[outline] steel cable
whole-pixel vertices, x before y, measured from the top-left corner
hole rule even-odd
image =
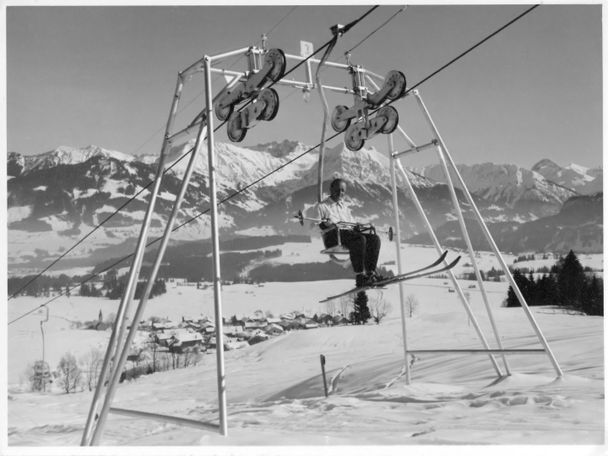
[[[476,48],[529,13],[534,9],[541,5],[537,4],[527,10],[461,54],[429,75],[406,91],[406,94],[410,92],[439,73]],[[247,190],[271,175],[303,157],[321,145],[317,145],[307,150],[270,172],[249,184],[243,188],[220,201],[218,204],[222,204]],[[118,264],[134,255],[130,254],[103,270],[91,276],[68,290],[70,291],[83,284],[89,281]],[[66,294],[62,293],[57,296],[26,313],[9,322],[9,325],[47,305]],[[176,227],[171,231],[175,231],[180,228],[207,213],[211,209],[207,209],[193,217],[187,221]],[[326,140],[326,142],[332,140],[342,133],[338,132]],[[158,238],[145,245],[148,247],[163,238]],[[179,160],[192,152],[192,148],[188,153],[184,154]],[[398,100],[392,100],[388,105]],[[330,44],[329,41],[323,48]]]
[[[89,281],[118,264],[133,256],[133,253],[122,258],[107,268],[97,273],[90,276],[65,292],[61,293],[45,303],[20,316],[8,323],[9,325],[41,308],[49,304],[58,298],[64,296],[66,292],[71,291]],[[229,197],[219,202],[220,205],[243,192],[298,159],[320,146],[317,145],[284,164],[257,180],[229,196]],[[38,274],[17,292],[13,293],[9,299],[13,298],[23,291],[26,287],[37,279],[84,240],[83,237],[77,244],[73,246],[39,274]],[[334,39],[332,39],[322,46],[283,75],[283,77],[294,71],[319,52],[329,46]],[[379,6],[374,6],[361,16],[344,27],[342,34],[347,32],[353,27],[375,10]],[[146,188],[150,186],[154,181],[150,181],[137,195],[128,201],[103,222],[104,223],[117,213],[128,204]],[[195,150],[192,148],[180,157],[169,167],[163,173],[167,172],[177,164],[177,163]],[[193,221],[209,211],[208,209],[173,229],[172,232]],[[146,248],[162,239],[158,238],[146,244]],[[86,238],[103,225],[100,224],[84,237]],[[213,130],[216,131],[224,125],[226,120]],[[337,134],[327,139],[330,140],[337,136]],[[270,87],[279,81],[274,81],[269,87]],[[244,109],[247,105],[246,103],[240,110]]]
[[[540,5],[537,4],[527,10],[495,31],[467,50],[423,79],[405,92],[406,94],[410,92],[433,77],[464,56],[506,28],[522,18]],[[247,190],[258,183],[316,149],[320,144],[319,144],[307,150],[270,172],[249,184],[243,188],[220,201],[219,204],[222,204],[230,199]],[[124,261],[133,256],[133,253],[122,258],[108,267],[91,276],[68,290],[70,291],[83,284],[89,281]],[[9,325],[31,314],[54,301],[66,293],[62,293],[57,296],[35,308],[25,313],[8,323]],[[211,209],[207,209],[178,226],[172,230],[175,231],[180,228],[207,213]],[[332,140],[342,133],[338,132],[326,140],[326,142]],[[162,239],[158,238],[145,245],[148,247]],[[180,160],[191,152],[191,151],[183,155]],[[388,105],[398,100],[392,100]],[[324,47],[330,44],[330,40]]]
[[[64,258],[96,231],[100,228],[129,204],[133,201],[146,189],[155,182],[150,180],[143,188],[113,212],[78,241],[41,271],[34,275],[34,277],[30,280],[17,291],[9,296],[8,300],[13,299],[35,281],[40,278],[43,274]],[[162,132],[162,126],[131,153],[134,155],[156,136],[160,132]],[[268,35],[278,27],[297,7],[297,5],[289,10],[265,35]],[[194,150],[191,150],[179,158],[163,172],[163,175],[168,172],[184,158]],[[181,113],[202,95],[202,92],[192,99],[182,107],[176,114],[177,116]],[[242,55],[233,61],[228,70],[234,67],[244,56]],[[262,40],[258,39],[257,44]],[[222,76],[217,76],[216,80]]]
[[[396,12],[391,16],[383,23],[364,38],[360,41],[357,44],[347,51],[345,51],[345,54],[349,54],[364,42],[367,40],[385,26],[399,14],[404,11],[407,7],[407,5],[406,5],[402,7]]]

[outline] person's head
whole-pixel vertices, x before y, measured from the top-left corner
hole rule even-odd
[[[330,197],[336,202],[341,200],[346,192],[346,183],[343,179],[337,178],[331,182],[330,187]]]

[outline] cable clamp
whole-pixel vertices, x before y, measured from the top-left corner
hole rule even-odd
[[[331,27],[330,28],[330,29],[333,35],[338,37],[342,36],[345,32],[345,26],[341,24],[337,24]]]

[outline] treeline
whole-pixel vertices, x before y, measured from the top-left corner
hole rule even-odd
[[[537,256],[534,254],[528,254],[526,255],[521,255],[514,259],[513,263],[528,261],[533,261],[537,259]],[[541,258],[544,260],[552,258],[555,259],[559,258],[554,254],[550,254],[544,253]]]
[[[15,294],[38,297],[43,296],[49,297],[54,292],[70,297],[72,292],[77,288],[79,296],[96,297],[106,297],[110,299],[119,299],[123,294],[128,278],[128,274],[118,277],[116,269],[112,269],[103,276],[103,282],[89,283],[90,276],[76,276],[70,277],[64,274],[57,277],[45,276],[38,276],[13,277],[8,279],[8,296]],[[166,293],[166,286],[163,279],[157,279],[151,289],[150,298]],[[135,299],[139,299],[144,292],[145,282],[139,282],[136,287]]]
[[[98,276],[103,278],[103,285],[99,285],[100,278],[96,278],[97,285],[91,284],[92,275],[68,277],[65,273],[57,277],[32,275],[21,277],[12,277],[8,279],[8,291],[9,297],[18,291],[20,295],[35,296],[48,296],[52,293],[62,293],[68,296],[75,288],[80,290],[80,295],[94,297],[107,296],[114,300],[116,295],[120,296],[126,282],[125,275],[117,280],[115,268],[101,274],[101,269],[96,268]],[[159,279],[154,285],[151,297],[165,292],[164,285],[161,281],[169,277],[182,277],[191,282],[197,282],[203,280],[211,281],[213,277],[212,257],[191,253],[180,258],[170,257],[161,265],[158,275]],[[226,252],[221,254],[221,260],[222,273],[227,277],[238,277],[241,271],[251,262],[255,260],[276,258],[282,255],[281,249],[247,252]],[[150,273],[151,267],[146,265],[142,267],[141,273],[145,275]],[[136,298],[142,291],[143,285],[138,285],[136,292]]]
[[[117,278],[116,270],[111,270],[106,273],[102,287],[97,287],[96,285],[84,283],[80,285],[80,295],[91,297],[106,297],[110,299],[119,299],[123,296],[128,280],[128,273]],[[162,294],[166,293],[166,285],[164,280],[160,279],[156,279],[151,289],[149,297],[150,299]],[[146,281],[141,281],[137,283],[135,292],[134,299],[140,299],[147,285]]]
[[[532,273],[527,276],[519,270],[515,268],[513,275],[515,281],[528,305],[555,305],[572,310],[583,312],[589,315],[603,315],[603,282],[594,275],[585,274],[585,270],[571,249],[567,256],[559,260],[551,269],[549,273],[544,274],[539,278],[535,279]],[[512,287],[508,288],[506,307],[519,307],[520,303]]]
[[[182,277],[191,282],[205,281],[209,281],[213,280],[213,258],[209,255],[190,254],[179,258],[167,257],[164,262],[159,271],[159,277]],[[245,252],[229,252],[221,253],[220,257],[220,261],[222,273],[225,277],[236,277],[251,261],[267,258],[277,257],[281,255],[280,249],[276,249],[278,250]],[[142,272],[147,273],[149,268],[143,267]]]
[[[201,263],[201,259],[210,258],[212,251],[211,242],[189,241],[170,245],[165,253],[161,270],[161,277],[165,273],[171,277],[185,277],[192,281],[201,280],[201,275],[206,273],[207,264]],[[222,253],[222,268],[224,272],[224,255],[231,254],[231,256],[227,256],[227,262],[235,259],[235,255],[257,255],[255,251],[271,246],[279,245],[287,242],[302,243],[310,242],[310,236],[294,235],[274,236],[261,236],[241,237],[220,241],[220,249]],[[110,258],[95,266],[93,273],[99,273],[117,262],[118,258]],[[150,264],[154,261],[156,254],[155,249],[149,249],[144,256],[144,264]],[[189,261],[188,267],[181,266],[184,260]],[[239,254],[238,251],[247,251]],[[189,272],[194,268],[194,273]]]
[[[266,264],[261,265],[251,270],[248,275],[251,280],[258,283],[265,282],[293,282],[344,279],[351,279],[355,276],[350,264],[347,269],[333,262],[315,262],[313,263],[283,264],[278,265]],[[378,267],[377,273],[385,277],[390,277],[394,275],[392,272],[382,267]]]
[[[52,292],[58,292],[66,290],[74,280],[74,279],[62,273],[60,276],[56,277],[43,275],[39,277],[35,275],[31,275],[20,277],[11,277],[7,279],[9,297],[20,291],[20,295],[35,296],[48,296]]]
[[[490,281],[499,282],[501,281],[501,277],[505,275],[505,272],[501,270],[497,270],[493,267],[488,271],[479,270],[480,275],[482,281]],[[465,280],[477,280],[477,276],[476,276],[475,272],[467,272],[462,274],[461,278]],[[447,275],[443,274],[440,278],[447,278]],[[437,277],[436,275],[431,277]]]

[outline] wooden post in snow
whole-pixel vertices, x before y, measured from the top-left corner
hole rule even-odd
[[[326,378],[325,367],[325,357],[322,353],[320,356],[320,360],[322,373],[324,388],[325,397],[328,397],[328,391]]]

